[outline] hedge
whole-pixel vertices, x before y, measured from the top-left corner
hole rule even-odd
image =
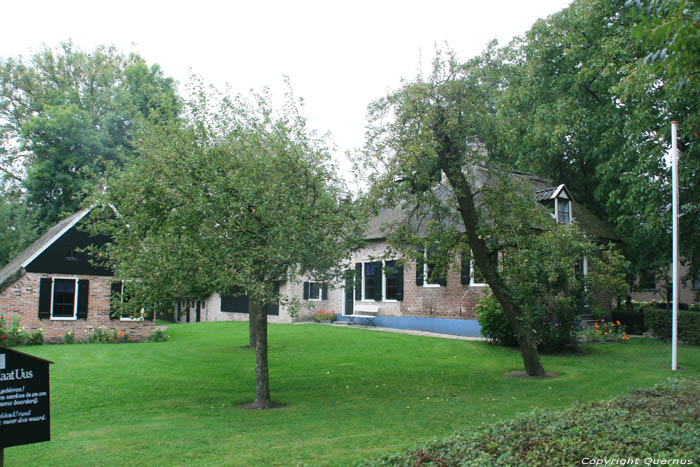
[[[700,378],[672,379],[648,389],[636,390],[609,401],[579,403],[566,410],[555,410],[536,409],[530,413],[500,423],[483,425],[475,429],[458,432],[448,439],[430,441],[404,453],[368,461],[362,465],[381,466],[399,466],[438,465],[442,466],[567,465],[590,464],[597,459],[619,460],[636,459],[633,465],[668,464],[678,460],[698,462],[700,458],[700,425],[697,421],[700,417]]]
[[[612,321],[614,322],[619,321],[625,328],[628,334],[643,334],[647,329],[647,327],[644,318],[644,313],[635,311],[614,311],[612,313]]]
[[[678,338],[683,344],[700,345],[700,313],[696,311],[685,311],[679,310],[678,315]],[[645,322],[648,329],[658,338],[664,338],[664,331],[666,331],[666,338],[671,337],[672,328],[671,321],[672,313],[660,309],[652,308],[646,308],[644,311]]]

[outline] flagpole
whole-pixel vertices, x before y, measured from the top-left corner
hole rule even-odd
[[[677,371],[677,331],[678,309],[679,287],[679,279],[678,275],[679,269],[678,265],[679,261],[679,243],[678,228],[679,206],[678,175],[678,158],[677,135],[677,122],[671,122],[672,136],[672,149],[671,153],[672,161],[672,209],[673,221],[672,221],[673,235],[672,282],[673,280],[672,297],[672,358],[671,369]]]

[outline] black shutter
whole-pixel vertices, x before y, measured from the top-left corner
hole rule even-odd
[[[78,280],[78,294],[77,319],[87,319],[88,309],[89,285],[89,280]]]
[[[421,247],[418,251],[419,255],[416,261],[416,286],[424,286],[424,269],[423,250]]]
[[[309,300],[310,290],[310,286],[309,282],[303,282],[303,300]]]
[[[355,300],[362,300],[362,263],[355,263],[355,277],[354,281],[355,293]]]
[[[462,285],[470,285],[470,268],[471,258],[468,253],[463,253],[461,256],[461,268],[460,281]]]
[[[328,298],[328,285],[325,283],[323,283],[322,286],[322,300],[327,300]]]
[[[39,288],[39,304],[38,315],[39,319],[50,319],[50,314],[52,298],[52,278],[41,278]]]
[[[115,319],[119,317],[120,313],[119,307],[121,303],[122,283],[121,281],[112,281],[110,288],[110,319]]]
[[[404,282],[403,265],[399,265],[401,266],[396,266],[396,300],[401,301],[403,300],[404,287],[403,280]]]

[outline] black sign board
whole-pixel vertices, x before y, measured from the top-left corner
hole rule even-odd
[[[50,441],[49,364],[53,362],[7,348],[0,347],[0,451],[5,447],[46,441]]]

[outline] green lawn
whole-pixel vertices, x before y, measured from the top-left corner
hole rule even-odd
[[[7,448],[4,457],[7,466],[46,465],[347,465],[410,447],[417,441],[449,435],[458,428],[506,418],[535,407],[564,408],[576,400],[603,399],[634,388],[650,386],[670,376],[670,347],[654,341],[637,339],[625,344],[586,345],[587,354],[580,356],[544,356],[545,369],[561,374],[558,378],[541,380],[516,379],[503,376],[503,372],[523,368],[518,352],[481,343],[317,325],[269,325],[270,370],[273,401],[288,404],[285,408],[266,411],[244,411],[235,407],[254,398],[254,352],[240,347],[248,341],[247,323],[195,323],[170,326],[170,343],[65,345],[27,347],[19,349],[56,362],[51,366],[52,442]],[[679,365],[685,369],[682,375],[700,376],[700,348],[679,348]]]

